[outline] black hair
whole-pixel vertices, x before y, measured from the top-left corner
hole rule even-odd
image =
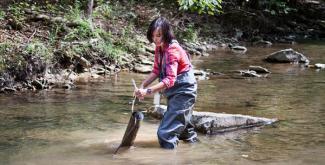
[[[176,38],[175,37],[172,30],[171,26],[167,19],[163,17],[159,17],[155,19],[150,23],[147,33],[147,38],[152,44],[153,40],[153,33],[156,29],[160,28],[162,32],[162,42],[165,43],[171,43],[172,40]]]

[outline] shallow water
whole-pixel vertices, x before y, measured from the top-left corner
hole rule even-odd
[[[86,85],[80,84],[77,89],[71,91],[61,90],[44,91],[33,93],[10,95],[0,95],[0,164],[10,164],[14,165],[27,164],[96,164],[224,164],[324,164],[325,144],[325,89],[325,70],[317,70],[294,64],[268,64],[261,60],[268,54],[291,45],[278,45],[271,48],[248,47],[248,52],[244,55],[232,53],[231,51],[221,49],[216,51],[208,57],[193,58],[193,62],[196,67],[229,74],[234,70],[245,69],[250,65],[259,65],[268,68],[272,73],[266,78],[247,78],[243,79],[215,76],[207,80],[199,81],[199,95],[195,110],[241,114],[280,119],[280,122],[273,126],[239,131],[212,136],[199,135],[201,142],[196,144],[180,143],[177,150],[166,150],[159,148],[156,135],[156,131],[159,122],[146,116],[141,126],[135,143],[135,147],[128,150],[122,150],[117,156],[112,154],[119,144],[125,130],[130,114],[133,87],[130,80],[132,76],[139,83],[146,75],[130,73],[122,73],[117,76],[110,77],[102,82],[94,82]],[[314,63],[325,63],[325,45],[294,45],[293,48],[305,54]],[[150,98],[136,105],[136,109],[144,109],[151,105],[152,99]]]

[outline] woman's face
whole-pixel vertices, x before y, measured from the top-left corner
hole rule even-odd
[[[162,32],[160,28],[156,28],[158,29],[154,30],[153,35],[153,42],[154,42],[156,46],[162,46]]]

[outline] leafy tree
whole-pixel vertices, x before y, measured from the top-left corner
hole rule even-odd
[[[222,8],[221,4],[222,2],[222,0],[178,0],[178,4],[180,5],[180,9],[183,10],[189,10],[193,12],[197,12],[200,14],[208,14],[213,15],[216,13],[220,13]]]

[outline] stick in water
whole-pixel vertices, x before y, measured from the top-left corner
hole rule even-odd
[[[136,98],[136,95],[134,95],[134,98],[132,102],[131,112],[133,113],[134,111],[134,106]],[[134,79],[131,80],[136,91],[138,88],[137,87]]]

